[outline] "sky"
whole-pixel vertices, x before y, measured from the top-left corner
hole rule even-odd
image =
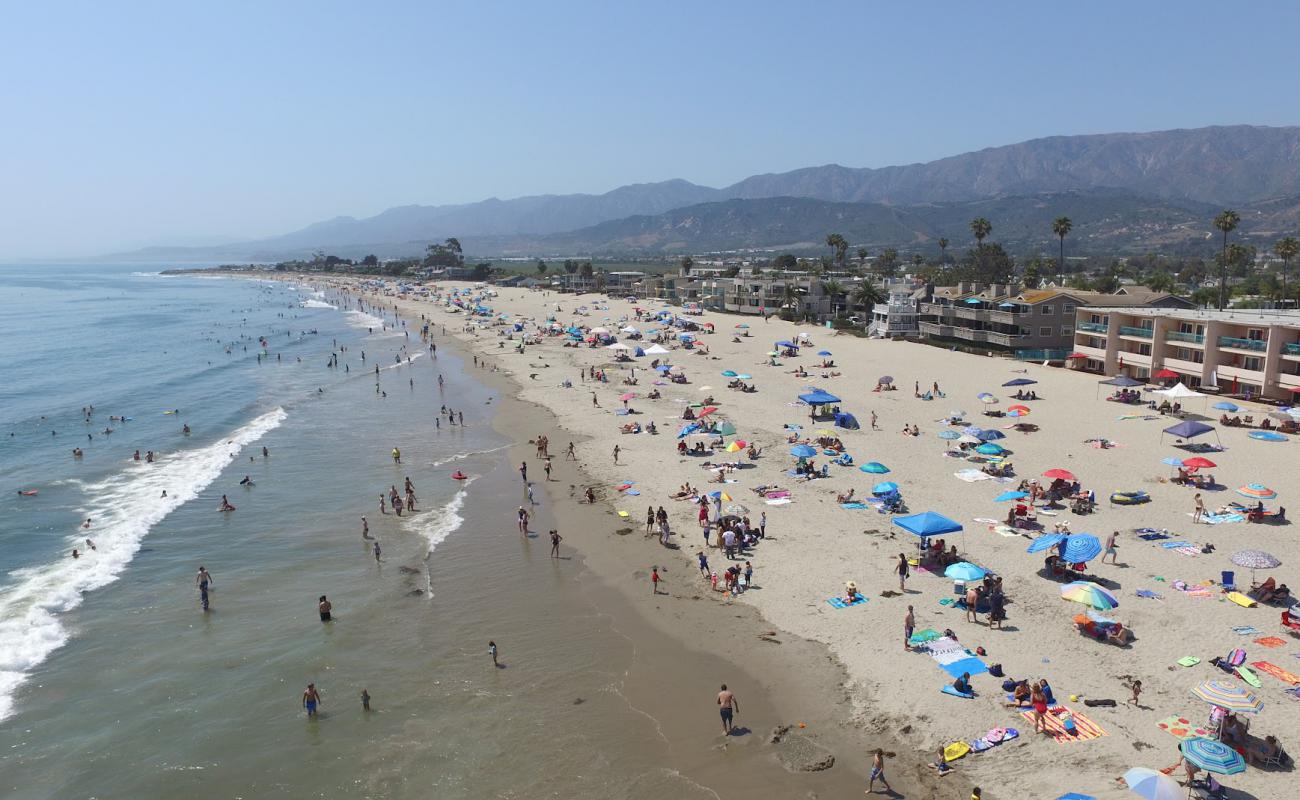
[[[864,168],[911,163],[1048,135],[1156,130],[1221,124],[1300,125],[1295,39],[1300,3],[1265,1],[1228,5],[1199,1],[1054,3],[718,2],[330,2],[5,2],[0,7],[0,260],[98,254],[154,244],[202,244],[275,235],[339,215],[369,216],[396,205],[453,203],[545,193],[604,192],[624,184],[679,178],[721,187],[753,174],[831,163]]]

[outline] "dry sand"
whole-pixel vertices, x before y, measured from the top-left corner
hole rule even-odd
[[[675,575],[691,574],[701,539],[693,505],[668,499],[683,481],[706,487],[702,458],[679,457],[674,449],[684,407],[711,393],[739,437],[762,446],[764,455],[722,488],[752,512],[768,511],[768,539],[753,552],[756,588],[736,599],[756,607],[775,626],[826,644],[850,671],[853,701],[868,727],[902,732],[916,747],[915,764],[949,741],[974,739],[992,727],[1017,727],[1022,739],[954,765],[990,797],[1051,798],[1069,790],[1114,798],[1132,796],[1114,780],[1133,765],[1160,768],[1177,762],[1177,739],[1156,725],[1173,714],[1204,724],[1209,708],[1188,692],[1199,681],[1230,678],[1207,663],[1234,647],[1246,648],[1249,662],[1264,660],[1300,674],[1300,641],[1283,631],[1278,607],[1243,608],[1223,599],[1216,585],[1205,598],[1181,593],[1172,584],[1217,580],[1235,550],[1268,550],[1284,563],[1270,574],[1285,583],[1300,553],[1290,525],[1191,524],[1193,490],[1169,483],[1162,457],[1185,454],[1160,432],[1171,420],[1119,419],[1141,410],[1103,401],[1094,375],[953,352],[914,343],[868,340],[779,321],[707,313],[696,320],[716,323],[718,334],[701,336],[709,355],[678,349],[666,358],[684,368],[691,383],[661,385],[662,400],[633,399],[641,425],[654,420],[659,436],[619,434],[621,380],[636,366],[641,396],[652,389],[648,358],[616,365],[608,349],[565,348],[557,337],[514,355],[504,327],[485,327],[429,301],[405,301],[469,345],[498,357],[519,386],[521,399],[548,407],[568,429],[582,433],[581,459],[609,479],[602,492],[642,530],[646,505],[666,506],[681,550],[663,556],[678,559]],[[1041,522],[1069,521],[1075,533],[1121,531],[1119,566],[1091,562],[1090,572],[1118,584],[1119,609],[1109,614],[1136,632],[1137,640],[1126,649],[1081,637],[1071,619],[1084,608],[1059,598],[1061,584],[1036,575],[1043,557],[1026,553],[1027,537],[1001,535],[975,518],[1003,518],[1008,508],[992,499],[1013,485],[958,480],[953,472],[974,466],[946,455],[942,418],[960,408],[976,426],[1003,427],[1016,420],[984,418],[977,393],[992,392],[1002,408],[1014,402],[1000,384],[1018,376],[1033,378],[1040,400],[1028,403],[1038,433],[1005,432],[1019,479],[1059,466],[1071,470],[1099,499],[1095,515],[1040,517]],[[806,408],[794,404],[796,395],[816,385],[840,396],[843,409],[858,416],[864,430],[838,432],[858,465],[877,460],[889,466],[912,512],[935,510],[965,524],[965,535],[950,535],[965,557],[1005,577],[1009,619],[1001,631],[966,621],[962,612],[938,604],[952,593],[951,580],[914,571],[905,596],[881,597],[881,591],[898,589],[893,570],[899,552],[915,555],[917,541],[874,510],[843,510],[834,495],[854,487],[861,498],[880,477],[834,466],[828,479],[799,484],[784,473],[793,465],[782,424],[799,423],[812,432]],[[938,691],[950,679],[928,655],[902,650],[903,618],[908,604],[915,606],[918,628],[953,629],[967,648],[980,647],[1013,678],[1049,679],[1059,701],[1084,714],[1108,734],[1088,741],[1058,742],[1032,733],[1033,725],[1003,705],[998,678],[975,676],[976,700],[958,700]],[[1224,429],[1213,475],[1228,489],[1203,493],[1211,509],[1238,498],[1234,488],[1258,480],[1278,491],[1283,506],[1300,489],[1294,440],[1277,444],[1250,440],[1244,430]],[[616,328],[635,306],[624,300],[505,289],[489,303],[500,314]],[[1290,732],[1300,730],[1300,706],[1285,696],[1286,683],[1260,673],[1265,709],[1252,721],[1252,735],[1276,734],[1295,751]],[[1228,786],[1261,798],[1287,795],[1288,773],[1254,768],[1223,780]],[[1136,527],[1166,529],[1178,539],[1216,547],[1212,554],[1184,554],[1135,537]],[[772,343],[801,333],[811,334],[813,346],[776,367],[764,364]],[[794,491],[792,504],[768,508],[750,488],[775,483]],[[842,611],[827,604],[854,579],[871,602]],[[1146,490],[1153,501],[1141,506],[1111,506],[1106,498],[1116,490]],[[752,374],[758,393],[728,391],[724,369]],[[913,397],[914,381],[926,387],[936,380],[947,397],[927,402]],[[593,365],[610,373],[606,385],[579,381],[580,370]],[[612,487],[621,479],[635,480],[640,497],[619,497]],[[837,378],[816,366],[820,349],[832,350]],[[1143,681],[1141,706],[1127,704],[1129,678]],[[872,393],[878,375],[893,375],[899,391]],[[733,325],[748,322],[751,337],[732,342]],[[1114,698],[1118,706],[1086,708],[1084,699]],[[1120,444],[1100,450],[1083,441],[1102,436]],[[1180,668],[1174,661],[1189,654],[1203,659],[1199,666]],[[1285,640],[1277,649],[1253,643],[1266,635]],[[921,427],[917,438],[900,434],[905,423]],[[1135,597],[1138,588],[1155,590],[1163,599]],[[1248,624],[1261,633],[1240,636],[1231,629]],[[1236,567],[1238,582],[1249,584],[1251,572]],[[709,555],[715,569],[726,560],[716,550]],[[878,413],[880,431],[869,430],[871,412]],[[790,373],[799,364],[809,371],[806,379]],[[579,305],[591,308],[590,316],[574,317]]]

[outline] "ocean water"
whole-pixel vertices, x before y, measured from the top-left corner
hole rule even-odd
[[[490,423],[495,395],[449,352],[434,353],[390,315],[345,297],[279,282],[162,275],[130,265],[0,266],[0,705],[0,794],[12,798],[588,797],[713,796],[665,768],[664,744],[653,719],[627,705],[619,683],[632,657],[631,646],[582,592],[577,565],[551,559],[543,540],[522,539],[512,521],[523,490]],[[408,477],[415,483],[420,512],[380,515],[379,496]],[[310,681],[325,697],[320,719],[306,721],[299,698]],[[214,575],[210,612],[200,609],[194,578],[200,564]],[[465,427],[433,424],[443,404],[465,413]],[[362,514],[384,550],[378,564],[360,533]],[[315,602],[324,593],[334,602],[334,622],[320,623]],[[489,637],[499,641],[504,669],[492,669],[486,650]],[[372,695],[373,712],[360,709],[361,689]],[[134,451],[156,453],[155,463],[133,460]],[[217,510],[223,494],[237,510]],[[473,480],[451,481],[454,468]]]

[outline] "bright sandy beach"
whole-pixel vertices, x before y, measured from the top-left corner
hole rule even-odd
[[[1179,762],[1179,738],[1159,725],[1180,716],[1194,728],[1208,724],[1210,706],[1190,693],[1196,684],[1217,679],[1255,692],[1264,709],[1249,717],[1251,745],[1272,733],[1294,749],[1289,733],[1300,729],[1300,708],[1287,693],[1287,673],[1300,673],[1300,641],[1280,625],[1281,606],[1244,607],[1228,601],[1217,582],[1230,569],[1244,592],[1253,574],[1229,560],[1244,548],[1268,551],[1283,563],[1253,576],[1285,582],[1300,553],[1290,524],[1192,524],[1195,489],[1168,482],[1175,470],[1161,459],[1192,457],[1161,430],[1178,420],[1108,401],[1098,376],[953,352],[913,343],[863,339],[781,321],[708,314],[691,319],[715,324],[717,333],[698,336],[708,354],[674,345],[663,359],[684,371],[689,383],[658,382],[649,356],[618,364],[608,348],[563,347],[564,336],[549,336],[517,353],[518,332],[489,318],[449,312],[441,301],[403,299],[396,307],[429,319],[497,362],[519,385],[521,399],[547,407],[569,429],[588,438],[578,451],[587,473],[608,478],[595,486],[599,499],[630,515],[609,525],[643,531],[646,505],[668,509],[677,551],[630,550],[626,576],[644,575],[650,557],[673,564],[672,594],[709,593],[695,563],[702,541],[695,504],[670,498],[684,482],[708,491],[723,490],[755,521],[766,510],[768,538],[739,560],[754,563],[754,587],[733,600],[755,606],[776,627],[827,644],[851,675],[856,713],[864,729],[897,732],[917,750],[900,754],[899,768],[933,761],[938,747],[1013,726],[1020,737],[951,764],[988,797],[1053,798],[1070,790],[1107,798],[1132,796],[1116,779],[1131,767],[1164,768]],[[1050,469],[1066,469],[1098,497],[1094,514],[1075,515],[1066,507],[1037,519],[1049,531],[1060,521],[1102,539],[1119,530],[1118,566],[1092,559],[1085,570],[1109,586],[1120,604],[1100,614],[1131,629],[1137,640],[1123,647],[1082,636],[1073,619],[1087,607],[1061,598],[1062,582],[1039,575],[1045,555],[1025,552],[1037,531],[996,531],[1010,504],[993,498]],[[918,556],[918,540],[874,508],[843,509],[835,496],[854,488],[859,500],[880,480],[896,481],[910,513],[934,511],[963,523],[965,532],[943,536],[963,557],[1003,578],[1008,618],[999,631],[940,601],[953,598],[953,580],[914,568],[901,597],[895,570],[899,554]],[[940,693],[952,680],[934,656],[902,646],[906,606],[914,606],[917,630],[953,631],[968,651],[983,647],[985,664],[999,664],[1009,679],[1049,680],[1057,702],[1069,709],[1084,736],[1034,735],[1034,722],[1006,705],[1000,677],[973,675],[974,700]],[[1295,444],[1250,440],[1246,430],[1219,428],[1223,451],[1209,453],[1219,488],[1201,492],[1210,511],[1234,501],[1253,503],[1235,489],[1258,482],[1278,492],[1272,508],[1297,495]],[[554,318],[564,326],[665,328],[633,319],[635,307],[657,310],[651,303],[510,289],[484,300],[501,322]],[[792,477],[788,423],[813,436],[832,423],[810,423],[809,408],[795,398],[815,387],[834,393],[861,424],[861,430],[832,429],[855,464],[829,467],[829,478],[804,482]],[[717,485],[704,461],[749,461],[743,453],[680,457],[675,449],[684,409],[710,395],[737,438],[762,448],[762,456]],[[971,425],[1002,430],[1015,479],[964,481],[954,474],[980,466],[948,454],[955,442],[938,437],[958,409]],[[1254,766],[1221,780],[1241,797],[1284,797],[1287,774]],[[1027,377],[1038,397],[1020,419],[982,414],[1016,404],[1004,382]],[[1209,663],[1241,647],[1258,675],[1259,689]],[[768,364],[773,343],[810,336],[799,356]],[[846,581],[854,581],[869,602],[849,608],[834,608],[827,599],[843,595]],[[789,503],[770,505],[751,489],[767,484],[790,490]],[[755,393],[728,390],[724,370],[751,375]],[[1145,505],[1113,505],[1107,500],[1116,491],[1149,492]],[[656,424],[659,435],[621,433],[628,421]],[[1190,400],[1186,410],[1218,419],[1210,400]],[[1168,531],[1168,538],[1144,540],[1134,532],[1140,527]],[[605,384],[580,377],[590,366],[608,371]],[[620,396],[631,390],[634,415],[619,416]],[[913,396],[937,383],[945,396],[926,401]],[[866,474],[857,467],[872,461],[888,466],[888,474]],[[872,392],[883,375],[892,376],[897,391]],[[1139,705],[1129,704],[1131,680],[1143,682]],[[710,567],[720,573],[729,562],[713,548]],[[1010,429],[1018,421],[1039,426],[1032,434]],[[635,497],[616,490],[625,481],[634,482]],[[468,288],[469,284],[439,284],[438,291]],[[1085,706],[1098,699],[1114,699],[1115,706]],[[903,435],[904,425],[919,426],[920,436]],[[562,459],[565,443],[552,443],[551,452]],[[976,397],[986,391],[998,399],[988,405]],[[1201,661],[1190,667],[1176,663],[1189,655]],[[636,367],[637,386],[622,384]]]

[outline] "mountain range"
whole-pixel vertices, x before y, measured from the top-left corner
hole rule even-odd
[[[336,217],[277,237],[216,247],[150,248],[114,257],[166,260],[274,259],[301,256],[319,248],[347,256],[373,252],[383,257],[415,254],[428,242],[456,235],[475,255],[583,254],[646,254],[817,245],[828,231],[842,232],[853,244],[923,247],[942,236],[963,244],[970,238],[964,224],[976,215],[994,222],[993,239],[1021,247],[1050,243],[1050,218],[1064,214],[1076,221],[1075,241],[1116,250],[1193,246],[1210,232],[1209,217],[1221,207],[1234,206],[1242,215],[1241,234],[1249,239],[1292,230],[1300,217],[1300,127],[1218,126],[1188,130],[1049,137],[952,156],[927,163],[879,168],[853,168],[829,165],[750,177],[724,188],[710,188],[679,179],[620,187],[604,194],[544,195],[457,205],[396,207],[369,218]]]

